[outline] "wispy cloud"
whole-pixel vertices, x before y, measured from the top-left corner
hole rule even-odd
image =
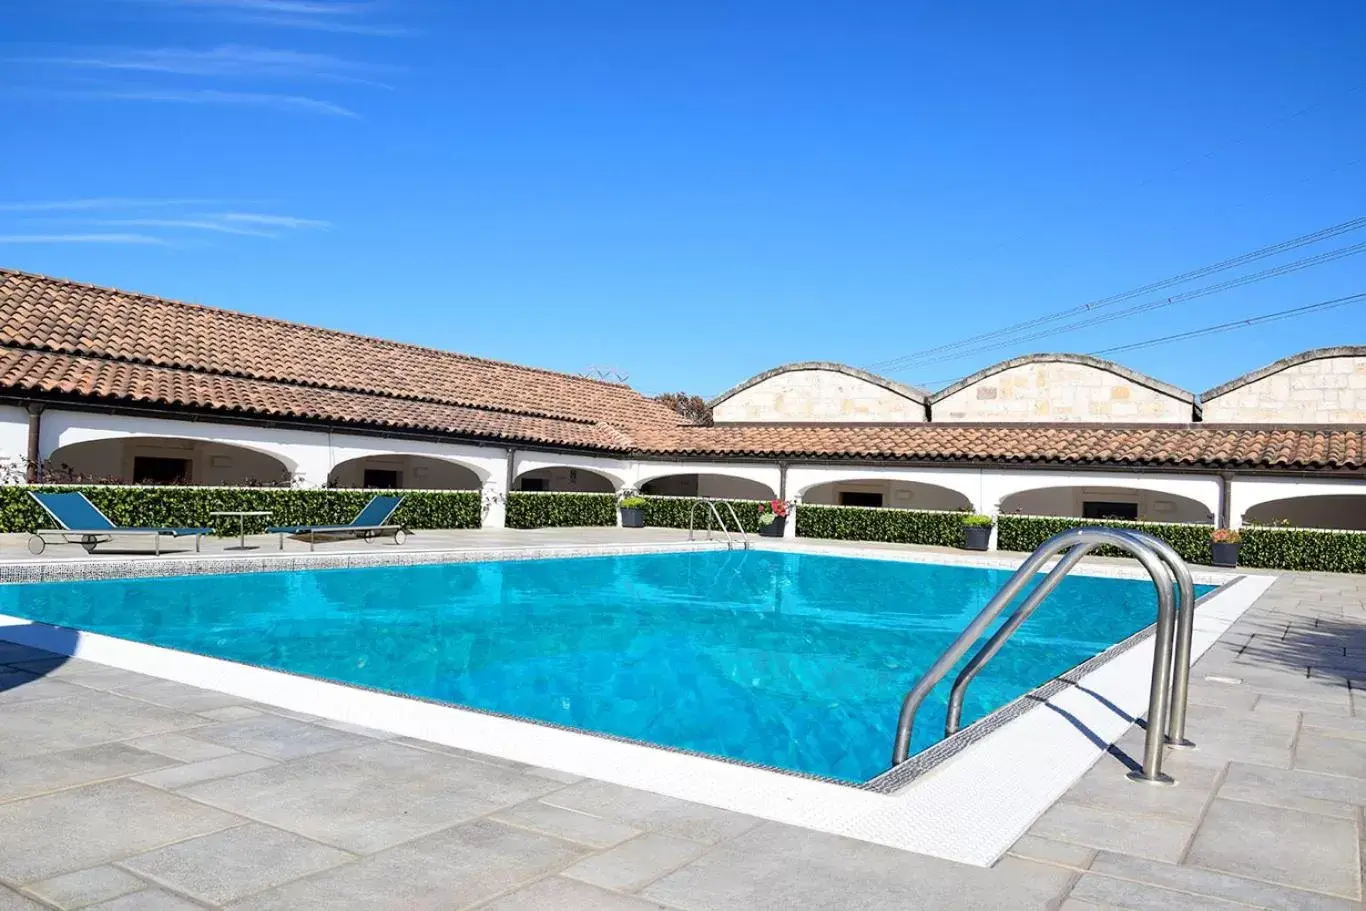
[[[22,234],[0,235],[0,244],[104,244],[149,245],[165,246],[169,244],[166,240],[149,235],[132,233],[66,233],[64,234]]]
[[[223,222],[267,226],[292,229],[323,228],[331,227],[329,222],[321,220],[270,214],[234,212],[219,213],[215,217]]]
[[[232,45],[206,49],[171,48],[90,50],[68,55],[21,58],[16,62],[95,70],[232,78],[305,78],[352,82],[385,87],[383,83],[364,77],[365,73],[376,74],[393,68],[356,63],[328,54]]]
[[[127,219],[107,219],[90,221],[85,223],[99,226],[113,227],[164,228],[197,231],[205,231],[244,236],[277,237],[279,233],[226,224],[218,221],[194,218],[176,219],[131,218]]]
[[[230,91],[203,89],[186,90],[163,88],[115,88],[98,90],[58,91],[54,93],[62,97],[135,102],[263,107],[286,111],[303,112],[351,118],[358,118],[358,113],[334,103],[305,96],[275,93]]]
[[[285,28],[344,32],[395,37],[409,34],[408,29],[374,21],[373,15],[382,9],[381,5],[367,0],[139,0],[141,2],[204,12],[241,22]]]
[[[77,211],[107,209],[135,209],[214,204],[222,201],[210,199],[184,198],[90,197],[74,199],[0,203],[0,212],[30,212]]]

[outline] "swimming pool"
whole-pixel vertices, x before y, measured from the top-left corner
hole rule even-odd
[[[0,613],[290,672],[850,782],[863,782],[884,771],[903,693],[1010,575],[1001,570],[770,551],[717,551],[7,585],[0,587]],[[1072,575],[988,666],[969,691],[963,721],[976,720],[1151,623],[1156,605],[1150,582]],[[916,729],[916,752],[940,738],[948,681],[928,701]]]

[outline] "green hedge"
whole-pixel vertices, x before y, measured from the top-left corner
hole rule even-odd
[[[1003,514],[997,518],[997,542],[999,550],[1030,552],[1053,535],[1070,528],[1095,526],[1145,531],[1167,542],[1186,560],[1193,563],[1210,564],[1212,557],[1210,536],[1214,526],[1203,524],[1160,523],[1113,520],[1095,520],[1072,517],[1049,517]],[[1096,550],[1097,555],[1122,556],[1122,552],[1114,548],[1103,547]]]
[[[646,526],[658,527],[688,528],[691,513],[699,498],[681,497],[647,496],[644,510]],[[729,502],[733,508],[743,530],[756,535],[759,530],[758,520],[761,506],[768,501],[740,500],[729,500],[715,503],[728,529],[734,530],[734,523],[725,503]],[[696,528],[715,527],[716,522],[709,508],[697,507],[694,520]]]
[[[142,486],[42,485],[38,486],[0,486],[0,532],[25,532],[52,527],[53,521],[28,494],[29,490],[83,493],[118,526],[216,527],[220,535],[237,535],[237,518],[210,519],[209,512],[221,510],[270,511],[271,516],[246,519],[246,533],[261,533],[267,525],[344,524],[350,522],[373,495],[392,491],[321,489]],[[404,491],[398,491],[405,497],[394,518],[412,529],[478,528],[481,523],[481,494],[474,491]]]
[[[507,497],[506,523],[508,528],[525,529],[547,527],[600,526],[615,526],[617,522],[616,494],[579,493],[512,492]]]
[[[1242,545],[1239,555],[1239,565],[1273,569],[1354,573],[1366,573],[1366,533],[1309,529],[1253,526],[1242,528]]]
[[[866,507],[801,505],[797,510],[797,535],[801,537],[905,543],[925,545],[960,546],[963,513]]]

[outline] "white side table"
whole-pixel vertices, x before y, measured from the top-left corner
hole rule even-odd
[[[256,546],[248,547],[245,543],[245,517],[269,517],[272,513],[268,511],[214,511],[208,514],[212,517],[239,517],[239,546],[235,548],[231,547],[223,548],[227,550],[238,550],[257,549]]]

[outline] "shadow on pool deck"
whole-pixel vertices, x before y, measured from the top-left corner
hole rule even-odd
[[[63,653],[74,651],[80,636],[78,631],[32,623],[22,625],[6,627],[7,631],[29,629],[44,631],[41,640],[45,647],[41,648],[12,642],[7,638],[0,639],[0,697],[6,692],[40,679],[71,660]]]

